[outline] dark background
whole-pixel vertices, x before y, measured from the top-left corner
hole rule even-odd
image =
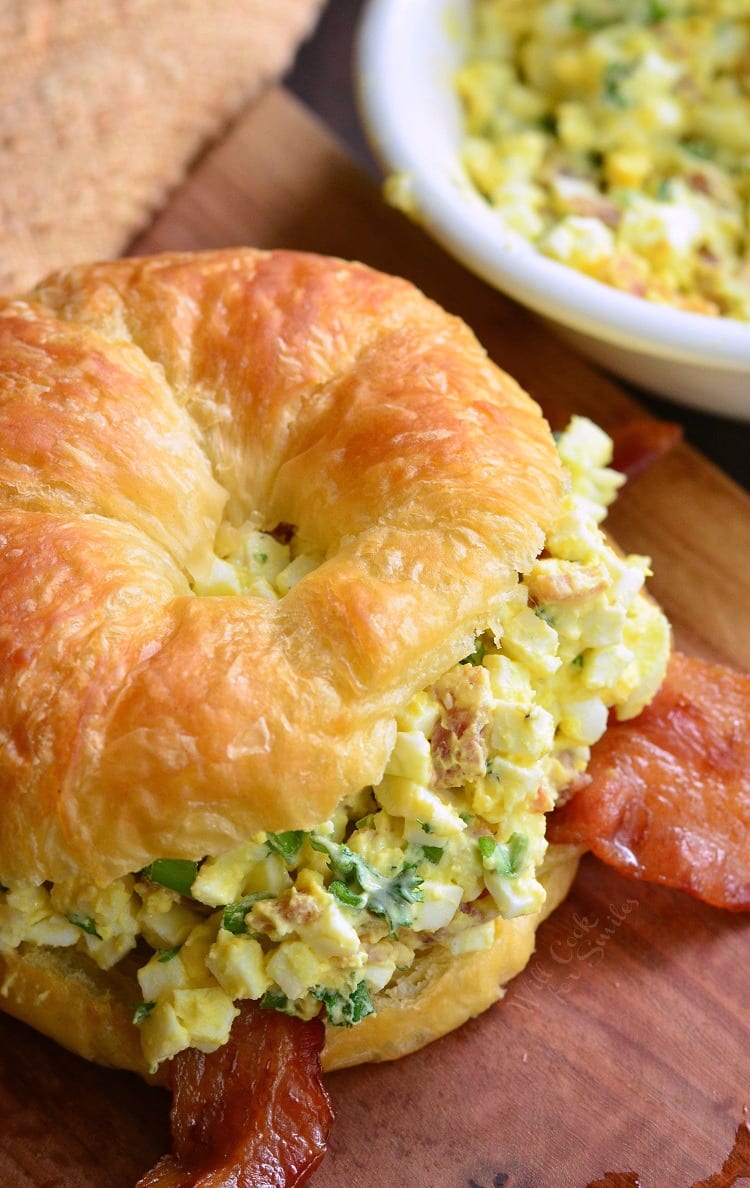
[[[346,147],[350,155],[375,179],[379,179],[380,172],[370,153],[357,116],[355,93],[353,56],[357,22],[364,6],[364,0],[328,0],[315,34],[300,50],[295,64],[286,81],[289,88],[313,110]],[[750,423],[710,415],[650,396],[624,384],[656,416],[679,422],[684,428],[686,438],[747,489],[750,489]],[[750,418],[750,382],[748,388],[748,414]]]

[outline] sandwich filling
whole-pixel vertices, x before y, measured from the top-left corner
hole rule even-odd
[[[329,1024],[352,1026],[377,1009],[378,996],[399,997],[436,945],[455,955],[492,946],[495,918],[539,913],[545,896],[537,875],[545,854],[545,813],[585,779],[591,746],[603,735],[612,709],[620,720],[633,717],[649,702],[664,678],[670,646],[669,627],[661,611],[642,594],[649,559],[618,556],[599,527],[624,478],[611,469],[612,442],[584,418],[574,418],[557,443],[570,482],[544,549],[528,574],[522,574],[498,617],[477,634],[473,652],[409,702],[397,717],[395,743],[380,781],[343,801],[332,818],[309,831],[259,832],[229,852],[192,862],[161,857],[144,869],[99,888],[82,878],[41,885],[0,883],[0,952],[25,945],[76,947],[105,970],[134,950],[141,959],[138,977],[142,1001],[133,1008],[150,1068],[190,1046],[209,1052],[226,1042],[240,999],[259,999],[263,1005],[308,1019],[324,1009]],[[215,564],[196,594],[280,597],[317,564],[319,559],[295,552],[287,532],[265,533],[253,524],[220,533]]]

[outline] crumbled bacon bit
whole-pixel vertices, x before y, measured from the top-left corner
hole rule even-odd
[[[280,915],[289,922],[296,925],[302,925],[310,923],[318,919],[321,914],[321,908],[318,902],[312,896],[299,892],[293,887],[288,896],[279,899],[278,903]]]
[[[552,602],[581,602],[606,589],[608,579],[599,564],[585,565],[551,559],[547,561],[539,560],[527,578],[527,586],[534,604],[543,605]]]
[[[687,175],[686,180],[689,187],[696,192],[706,195],[711,195],[711,186],[709,180],[704,173],[696,171]]]
[[[488,752],[485,732],[489,722],[490,689],[488,672],[480,666],[467,666],[456,669],[436,683],[434,690],[441,707],[441,716],[433,731],[431,745],[435,787],[442,789],[459,787],[469,780],[478,778],[485,774]]]
[[[529,806],[530,810],[534,812],[546,813],[554,807],[555,802],[551,790],[543,783],[539,785]]]
[[[279,543],[284,545],[288,545],[296,534],[296,526],[287,522],[281,521],[268,533]]]
[[[438,723],[434,729],[431,741],[431,748],[436,787],[443,789],[459,787],[471,778],[478,778],[485,773],[488,752],[486,742],[482,735],[482,728],[468,711],[452,710],[446,716],[445,720]]]
[[[565,208],[567,212],[578,216],[595,218],[611,228],[617,227],[621,219],[621,213],[615,204],[599,193],[586,194],[577,192],[566,197]]]

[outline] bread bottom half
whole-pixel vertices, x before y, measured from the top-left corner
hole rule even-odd
[[[329,1027],[322,1061],[324,1069],[331,1071],[365,1062],[396,1059],[418,1049],[478,1015],[503,995],[505,985],[525,967],[533,952],[536,929],[567,895],[583,849],[573,846],[550,846],[539,876],[548,896],[540,914],[495,922],[495,941],[491,948],[454,956],[438,945],[416,958],[414,966],[374,999],[377,1013],[351,1028]],[[0,955],[0,1008],[84,1058],[103,1065],[135,1071],[152,1083],[168,1084],[168,1065],[162,1065],[155,1075],[149,1074],[141,1049],[138,1028],[132,1023],[133,1011],[141,996],[136,977],[138,962],[133,954],[108,971],[101,971],[86,955],[67,949],[25,945]]]

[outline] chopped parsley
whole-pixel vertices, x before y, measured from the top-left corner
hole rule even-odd
[[[175,947],[170,949],[159,950],[157,962],[166,964],[176,957],[180,950],[181,944]]]
[[[529,839],[526,835],[514,832],[506,843],[501,843],[486,835],[479,838],[478,845],[484,869],[495,872],[507,878],[517,878],[524,866],[530,846]]]
[[[155,1001],[145,1001],[140,1003],[135,1007],[132,1022],[137,1025],[141,1024],[151,1013],[157,1005]]]
[[[659,201],[670,201],[672,198],[672,187],[670,179],[660,179],[656,187],[655,196]]]
[[[653,24],[659,23],[664,20],[669,16],[668,6],[658,0],[648,0],[647,4],[646,23]]]
[[[67,917],[70,923],[79,928],[84,932],[98,939],[102,939],[101,935],[98,930],[95,920],[92,917],[83,915],[72,911]]]
[[[572,27],[582,30],[589,31],[594,31],[604,27],[609,23],[608,19],[593,14],[583,8],[578,8],[573,11],[570,22]]]
[[[274,898],[270,892],[255,892],[244,897],[240,900],[225,906],[222,915],[221,927],[235,935],[243,935],[249,933],[245,918],[255,903],[261,900]]]
[[[424,858],[431,863],[435,865],[439,863],[443,855],[443,848],[439,846],[422,845],[421,848]]]
[[[355,987],[349,995],[344,995],[336,991],[328,990],[324,987],[313,987],[310,993],[325,1005],[327,1021],[334,1026],[350,1027],[358,1023],[367,1016],[375,1013],[366,983],[363,979]]]
[[[704,139],[696,137],[682,139],[682,144],[683,148],[693,156],[703,160],[711,160],[715,155],[715,149],[712,143]]]
[[[536,606],[534,609],[534,613],[541,619],[550,626],[554,628],[555,620],[553,615],[549,610],[542,606]]]
[[[290,1004],[288,998],[281,991],[273,990],[268,990],[260,1000],[260,1007],[264,1009],[274,1010],[289,1013]]]
[[[392,934],[400,927],[410,925],[413,917],[411,905],[422,900],[423,894],[421,887],[423,880],[414,873],[414,868],[405,864],[400,872],[392,876],[383,875],[374,869],[359,855],[345,846],[311,833],[310,842],[314,850],[328,855],[329,866],[335,878],[332,885],[341,884],[353,900],[348,906],[365,909],[387,920]],[[342,894],[339,887],[338,898]]]
[[[581,5],[575,9],[571,15],[570,21],[571,27],[587,32],[595,32],[617,22],[617,17],[593,12]],[[660,0],[646,0],[644,18],[645,24],[655,24],[661,22],[669,16],[669,8]]]
[[[603,77],[603,96],[606,102],[615,107],[624,108],[628,107],[628,102],[622,91],[622,84],[633,72],[634,67],[633,63],[617,62],[610,62],[605,69]]]
[[[459,662],[463,665],[468,664],[474,666],[480,666],[486,653],[486,648],[480,639],[475,639],[475,650]]]

